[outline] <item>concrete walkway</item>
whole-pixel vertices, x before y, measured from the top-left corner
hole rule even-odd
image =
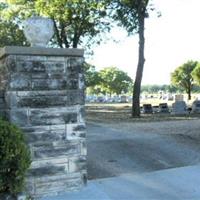
[[[84,188],[80,191],[74,192],[69,192],[57,197],[46,197],[41,200],[200,200],[200,165],[196,165],[194,166],[190,166],[157,171],[153,172],[134,175],[132,174],[124,174],[117,177],[111,178],[99,179],[88,182],[88,186]]]

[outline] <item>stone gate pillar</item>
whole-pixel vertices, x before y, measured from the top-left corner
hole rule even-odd
[[[2,112],[10,122],[15,124],[23,130],[27,138],[27,142],[31,150],[32,163],[26,179],[26,185],[27,191],[31,196],[36,197],[55,195],[61,192],[77,189],[81,187],[85,184],[87,179],[86,164],[85,122],[84,117],[84,98],[83,61],[83,50],[75,49],[61,49],[30,47],[5,47],[0,50],[0,80],[1,90],[4,90],[4,95],[0,92],[1,98],[1,105],[5,106]]]

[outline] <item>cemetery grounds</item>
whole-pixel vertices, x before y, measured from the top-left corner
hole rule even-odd
[[[139,131],[138,132],[147,130],[149,132],[163,134],[178,134],[194,136],[195,138],[199,136],[200,140],[200,133],[199,129],[200,119],[200,114],[175,115],[168,113],[141,114],[141,118],[131,118],[131,103],[86,103],[86,118],[88,122],[92,122],[99,123],[111,128],[120,129],[129,132],[134,129]],[[170,110],[172,105],[173,101],[168,101],[168,102],[156,99],[158,100],[151,100],[141,101],[141,106],[142,104],[151,103],[152,106],[159,105],[159,103],[167,103]],[[187,105],[190,106],[192,102],[188,102]]]

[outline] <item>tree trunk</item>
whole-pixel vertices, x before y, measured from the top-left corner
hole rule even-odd
[[[189,87],[188,90],[188,100],[191,100],[191,87]]]
[[[140,98],[141,84],[143,72],[144,62],[145,62],[144,53],[144,45],[145,41],[144,34],[145,16],[146,15],[142,12],[140,12],[139,15],[139,55],[137,68],[135,80],[133,90],[133,96],[132,101],[133,99],[132,106],[132,117],[140,117]]]
[[[59,30],[56,23],[55,19],[51,18],[53,19],[54,28],[57,40],[58,44],[60,48],[63,48],[62,43],[62,39],[60,37]]]

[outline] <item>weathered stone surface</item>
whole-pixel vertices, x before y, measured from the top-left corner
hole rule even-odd
[[[6,92],[4,90],[0,90],[0,98],[4,98],[4,93]]]
[[[67,109],[64,107],[60,108],[56,108],[42,109],[30,109],[30,123],[35,126],[40,125],[52,125],[61,124],[76,123],[78,119],[76,109],[75,112]]]
[[[37,182],[36,180],[35,189],[36,194],[38,194],[44,196],[49,196],[49,193],[52,193],[53,191],[54,195],[55,195],[61,192],[65,191],[69,191],[77,189],[83,186],[83,181],[79,176],[79,178],[59,180],[47,182],[49,181],[47,180],[44,182]]]
[[[58,174],[63,174],[67,172],[69,170],[64,166],[57,166],[53,165],[49,165],[47,166],[38,168],[30,169],[28,173],[28,176],[38,177],[45,176],[53,175]]]
[[[65,106],[67,101],[67,96],[38,96],[36,97],[32,97],[18,98],[17,101],[17,106],[20,107],[25,107],[38,108],[43,108],[55,106]]]
[[[33,160],[37,159],[46,158],[55,157],[71,155],[78,155],[76,154],[80,153],[80,144],[77,142],[64,141],[60,142],[58,141],[56,142],[48,143],[36,144],[32,147],[33,159]]]
[[[29,178],[28,177],[26,187],[27,185],[27,190],[30,191],[31,196],[37,197],[46,196],[51,196],[56,195],[65,191],[70,191],[75,189],[79,189],[81,187],[85,184],[84,179],[85,175],[83,172],[83,174],[79,172],[80,173],[72,173],[66,174],[68,173],[62,174],[58,174],[50,176],[44,176],[32,178]]]
[[[59,166],[63,166],[63,164],[66,168],[67,170],[68,168],[68,161],[69,163],[68,159],[69,160],[68,156],[63,157],[63,156],[61,157],[55,157],[57,158],[53,157],[47,158],[44,160],[45,159],[41,159],[33,160],[31,164],[31,169],[40,168],[45,167],[50,165]]]
[[[27,141],[29,143],[36,143],[42,141],[52,142],[55,141],[61,141],[66,139],[66,131],[64,130],[58,130],[52,131],[54,130],[48,130],[50,131],[46,131],[41,133],[33,133],[33,132],[28,134]]]
[[[26,109],[12,109],[8,111],[8,115],[9,119],[10,122],[15,124],[19,126],[27,126],[29,125],[29,121],[28,112],[30,112]]]
[[[9,76],[11,76],[10,79],[11,79],[9,83],[9,86],[10,90],[30,90],[31,86],[31,76],[27,74],[14,73]]]
[[[30,149],[32,160],[31,166],[26,179],[26,188],[28,193],[33,197],[38,198],[42,196],[54,195],[58,193],[75,189],[82,187],[87,182],[86,161],[86,154],[87,152],[85,139],[86,135],[84,101],[85,97],[84,90],[83,60],[82,51],[70,50],[66,51],[62,50],[34,48],[16,48],[5,48],[0,53],[0,89],[6,90],[4,94],[0,94],[0,116],[3,116],[11,122],[19,126],[25,133],[27,143]],[[59,56],[58,52],[62,53]]]
[[[171,114],[176,115],[181,115],[188,114],[186,105],[185,101],[180,101],[182,100],[178,101],[175,101],[172,105],[172,110]]]
[[[85,140],[82,140],[80,144],[81,144],[81,155],[83,156],[87,156],[87,145]]]
[[[68,90],[67,93],[67,98],[68,96],[67,100],[67,104],[68,106],[77,105],[84,105],[85,101],[85,95],[83,90]]]
[[[55,89],[61,90],[68,89],[67,82],[66,80],[52,79],[34,79],[33,81],[32,79],[31,86],[32,90],[57,90]]]
[[[80,156],[78,157],[74,157],[69,159],[69,173],[73,173],[77,172],[84,171],[87,169],[86,162],[86,157],[84,156]]]
[[[60,57],[72,57],[72,56],[78,59],[78,58],[82,59],[84,51],[81,49],[64,49],[56,48],[58,49],[53,48],[49,48],[33,47],[25,47],[11,46],[7,46],[5,47],[0,49],[0,58],[2,58],[9,55],[16,55],[27,58],[26,57],[28,56],[33,57],[39,56],[40,57],[46,57],[44,56],[53,57],[57,56]],[[24,61],[24,58],[23,59]]]
[[[200,100],[195,100],[192,104],[192,109],[191,113],[200,113]]]
[[[86,137],[86,128],[84,123],[80,123],[82,124],[70,124],[66,125],[67,129],[66,127],[67,139],[70,140],[84,138]]]

